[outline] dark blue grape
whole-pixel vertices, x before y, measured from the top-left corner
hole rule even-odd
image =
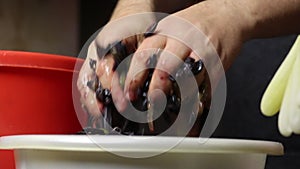
[[[147,67],[151,69],[155,68],[155,67],[157,63],[157,57],[159,57],[155,54],[154,54],[150,56],[147,62]]]
[[[96,91],[96,96],[99,102],[101,102],[105,105],[109,105],[112,101],[112,99],[110,90],[105,88],[105,89],[98,88]]]
[[[176,81],[175,78],[171,75],[169,75],[169,80],[173,83],[177,82]]]
[[[94,79],[89,80],[87,83],[87,85],[91,90],[96,91],[97,89],[98,88],[102,86],[99,84],[99,79],[97,75],[96,76],[95,74]]]
[[[194,75],[196,75],[200,73],[202,71],[203,67],[203,62],[200,60],[198,61],[194,63],[193,62],[192,70],[191,70]]]
[[[147,90],[143,92],[142,97],[147,97],[147,92],[145,92],[149,90]]]
[[[177,114],[179,112],[181,103],[181,99],[174,94],[170,96],[169,95],[167,102],[166,111],[170,113],[174,113]]]
[[[155,33],[154,32],[157,26],[157,22],[153,24],[146,30],[145,34],[144,32],[144,37],[146,38],[154,35]]]
[[[175,79],[182,78],[193,75],[197,75],[198,74],[202,71],[203,67],[203,62],[200,60],[196,62],[195,63],[195,59],[188,57],[184,62],[179,68],[175,74],[175,78],[170,75],[169,79],[173,82],[175,82]]]
[[[183,63],[180,67],[178,71],[177,71],[175,75],[175,79],[184,78],[191,75],[191,65],[186,63]]]
[[[149,102],[147,97],[143,97],[142,106],[141,104],[141,109],[142,111],[146,111],[148,108],[148,104]]]
[[[96,66],[97,62],[96,60],[90,58],[89,64],[90,68],[94,71],[96,70]]]
[[[195,59],[190,57],[188,57],[185,59],[185,63],[192,64],[195,62]]]
[[[95,90],[94,82],[95,81],[91,80],[87,82],[87,86],[92,90]]]
[[[182,67],[182,69],[185,75],[190,75],[191,73],[192,65],[193,67],[192,63],[184,63]]]
[[[132,103],[134,107],[140,111],[145,111],[149,108],[147,107],[148,103],[147,94],[146,92],[141,93],[143,94],[138,95],[138,99],[134,101],[132,102],[134,103]]]
[[[99,101],[103,100],[102,97],[99,96],[103,93],[101,88],[97,88],[95,92],[96,92],[96,96]]]
[[[146,92],[148,91],[150,84],[150,80],[147,79],[144,84],[143,91]]]

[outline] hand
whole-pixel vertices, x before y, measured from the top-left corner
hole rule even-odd
[[[162,50],[159,56],[152,78],[149,89],[148,96],[153,97],[160,97],[152,94],[158,89],[164,91],[164,93],[169,94],[172,82],[169,79],[169,73],[176,72],[179,66],[189,57],[194,58],[196,61],[200,59],[203,61],[209,75],[211,82],[213,82],[212,91],[215,88],[219,77],[223,70],[223,68],[228,69],[240,49],[241,45],[248,38],[244,34],[248,25],[248,18],[242,14],[238,15],[240,9],[229,3],[224,5],[224,1],[212,1],[203,2],[169,16],[160,21],[155,31],[157,34],[145,39],[141,44],[133,56],[125,84],[125,94],[128,100],[134,101],[137,97],[139,90],[147,78],[149,72],[146,70],[148,61],[151,57],[151,54],[147,54],[150,49]],[[195,77],[198,85],[203,83],[205,73],[203,72]],[[192,89],[183,94],[183,99],[196,91]],[[180,59],[174,59],[175,56]],[[223,62],[220,64],[219,59]]]
[[[180,11],[161,20],[158,24],[154,35],[145,39],[141,44],[133,56],[127,77],[125,83],[125,95],[128,100],[133,101],[137,99],[139,94],[139,89],[144,85],[149,73],[148,67],[148,63],[151,58],[153,52],[158,51],[159,57],[154,71],[152,77],[149,89],[148,96],[153,100],[160,100],[160,94],[156,94],[157,89],[163,91],[166,95],[170,95],[172,83],[169,79],[169,74],[177,71],[179,66],[188,58],[192,58],[196,60],[201,59],[204,63],[212,83],[213,91],[223,71],[223,66],[228,69],[238,52],[243,42],[248,37],[244,35],[247,24],[247,18],[243,18],[243,15],[228,15],[227,13],[235,13],[242,12],[231,3],[223,7],[219,1],[205,1],[184,10]],[[196,92],[194,87],[190,86],[191,78],[185,85],[189,90],[181,95],[182,100]],[[202,72],[195,77],[198,87],[203,83],[205,73]],[[242,20],[241,22],[237,22],[237,19]],[[232,26],[223,26],[228,24]],[[209,104],[205,106],[209,107]]]
[[[151,55],[141,53],[148,49],[164,50],[159,55],[158,61],[152,77],[148,95],[155,98],[156,96],[152,94],[154,90],[161,89],[164,93],[169,94],[172,83],[167,72],[175,72],[179,65],[188,58],[192,58],[198,61],[201,57],[208,71],[210,81],[218,80],[218,73],[223,71],[222,65],[218,63],[220,58],[225,68],[228,68],[239,49],[242,43],[247,37],[243,34],[247,27],[245,25],[247,18],[242,15],[235,15],[240,11],[233,5],[229,3],[224,5],[224,1],[214,1],[212,0],[203,2],[169,16],[159,22],[156,30],[157,34],[147,38],[143,41],[143,36],[141,37],[139,33],[144,32],[149,25],[153,24],[153,18],[143,19],[138,19],[133,22],[119,20],[118,26],[114,26],[114,22],[109,23],[100,33],[90,47],[87,60],[80,74],[78,86],[83,97],[83,102],[89,113],[97,119],[103,111],[104,102],[98,102],[95,98],[96,89],[92,87],[88,87],[88,82],[101,82],[101,88],[110,90],[112,98],[117,109],[121,112],[126,109],[128,103],[127,99],[133,102],[137,97],[138,89],[143,85],[147,77],[148,71],[141,71],[136,68],[147,68],[146,65]],[[107,47],[110,44],[116,44],[121,47],[126,46],[126,53],[130,53],[135,51],[137,46],[139,47],[133,57],[125,83],[124,92],[119,83],[119,79],[113,80],[112,77],[120,78],[114,70],[116,60],[112,54],[101,53],[98,49]],[[196,75],[196,81],[199,86],[205,81],[207,83],[206,73],[203,71]],[[190,90],[182,95],[183,100],[196,90]],[[180,59],[171,59],[172,55],[176,56]],[[217,53],[212,46],[212,45],[216,47]],[[92,86],[99,86],[99,84],[93,84]],[[238,18],[242,22],[236,22]],[[96,74],[99,79],[95,80]],[[218,54],[219,57],[212,58]],[[212,85],[212,90],[216,87]],[[134,75],[139,72],[138,76]],[[230,26],[223,26],[229,24]]]
[[[126,51],[122,51],[128,54],[134,51],[143,37],[139,35],[140,32],[144,32],[150,25],[154,23],[154,18],[152,18],[150,14],[144,14],[132,16],[130,22],[125,16],[138,13],[142,11],[144,12],[151,11],[151,5],[140,1],[136,2],[131,8],[124,7],[124,1],[120,1],[113,15],[111,20],[99,33],[95,39],[90,45],[88,51],[86,60],[80,72],[77,84],[79,90],[81,94],[81,101],[85,110],[88,112],[91,117],[90,122],[91,127],[103,127],[102,118],[101,114],[104,112],[104,103],[97,100],[96,93],[96,88],[100,83],[102,88],[110,89],[112,97],[119,107],[116,108],[121,112],[126,108],[126,101],[124,96],[123,98],[123,91],[118,83],[112,84],[112,78],[114,74],[115,58],[111,53],[105,56],[107,51],[105,48],[109,47],[110,45],[117,44],[115,47],[119,46],[119,50],[123,50],[126,45]]]

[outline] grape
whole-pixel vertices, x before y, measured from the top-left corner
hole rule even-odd
[[[97,62],[96,60],[90,58],[89,64],[90,68],[94,71],[96,70],[96,66]]]
[[[148,28],[144,34],[145,39],[146,38],[154,35],[155,33],[154,32],[157,26],[157,23],[152,24],[149,28]]]
[[[158,55],[154,54],[150,56],[147,62],[147,67],[150,68],[151,71],[156,65],[157,63],[157,56]]]
[[[193,64],[195,61],[195,59],[190,57],[188,57],[185,59],[185,63],[189,64]]]
[[[200,73],[202,71],[203,67],[203,62],[200,60],[198,61],[194,63],[193,62],[192,70],[191,70],[194,75],[196,75]]]
[[[105,105],[109,105],[112,101],[112,99],[110,90],[105,88],[105,89],[98,88],[96,91],[96,96],[99,102],[101,102]]]
[[[89,80],[87,83],[87,85],[91,90],[96,91],[99,85],[99,81],[98,76],[96,76],[95,74],[94,79]]]
[[[175,74],[175,78],[177,79],[182,78],[184,78],[191,75],[191,71],[193,62],[192,61],[194,60],[190,59],[187,59],[179,68]]]
[[[147,79],[145,82],[143,90],[146,91],[148,91],[150,84],[150,80]],[[145,91],[144,93],[146,93]]]
[[[177,82],[176,81],[172,75],[170,75],[169,78],[169,80],[173,83]]]
[[[178,113],[180,108],[181,100],[181,99],[174,94],[168,97],[166,111],[172,113]]]

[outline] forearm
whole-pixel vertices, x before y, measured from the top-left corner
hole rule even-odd
[[[300,24],[299,20],[300,16],[300,0],[240,0],[242,1],[231,0],[236,2],[239,7],[246,12],[247,12],[250,23],[248,23],[249,29],[249,38],[263,38],[283,35],[290,34],[296,34],[300,33]]]
[[[115,8],[111,17],[111,21],[112,20],[129,15],[135,14],[137,13],[152,12],[154,9],[154,5],[153,0],[119,0]]]
[[[138,13],[151,12],[155,12],[172,13],[185,8],[196,3],[202,1],[200,0],[119,0],[112,15],[111,20],[119,18],[125,16]]]
[[[159,12],[170,13],[170,14],[183,9],[188,7],[203,0],[153,0],[154,8],[155,12]]]

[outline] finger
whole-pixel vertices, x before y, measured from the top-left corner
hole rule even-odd
[[[81,101],[84,106],[86,111],[90,114],[97,117],[98,116],[101,114],[98,107],[102,108],[101,107],[101,105],[99,106],[95,97],[94,92],[88,85],[89,82],[95,78],[95,73],[92,68],[91,70],[90,63],[89,64],[91,58],[92,59],[97,58],[96,51],[95,43],[93,42],[92,42],[88,50],[88,56],[89,56],[85,61],[81,69],[77,82],[77,86],[81,96]]]
[[[145,39],[141,44],[133,56],[130,65],[127,75],[125,83],[125,88],[126,98],[132,101],[136,99],[137,97],[139,88],[142,88],[145,81],[147,77],[148,72],[147,68],[151,67],[152,61],[154,60],[150,60],[151,56],[153,56],[153,54],[156,54],[158,50],[164,48],[166,40],[166,38],[162,36],[155,35]]]
[[[97,45],[100,47],[105,48],[109,45],[127,38],[133,36],[137,34],[141,34],[150,26],[154,23],[155,23],[155,16],[152,15],[154,14],[148,13],[144,13],[142,14],[132,15],[125,17],[120,18],[113,21],[111,21],[106,25],[103,28],[98,34],[96,40]],[[104,53],[100,53],[102,54],[98,57],[102,57],[106,54]]]
[[[113,46],[111,48],[109,53],[103,58],[99,60],[98,68],[97,70],[97,74],[101,83],[101,87],[104,89],[109,89],[113,98],[114,103],[118,111],[120,112],[124,111],[127,105],[127,103],[124,96],[123,90],[120,85],[119,80],[119,73],[123,74],[127,72],[116,72],[119,71],[127,71],[123,69],[117,69],[118,66],[121,62],[127,55],[127,54],[132,52],[136,50],[136,44],[137,38],[136,36],[132,36],[119,42]],[[101,99],[98,100],[101,102]]]
[[[113,100],[113,102],[115,106],[119,113],[120,112],[124,112],[126,108],[128,103],[125,97],[125,95],[122,88],[121,88],[119,75],[118,72],[115,72],[111,85],[111,92]]]
[[[84,110],[90,115],[96,118],[102,118],[101,114],[100,109],[103,109],[103,104],[99,104],[95,98],[95,97],[94,93],[86,93],[85,95],[81,97],[81,101],[83,105]]]
[[[108,54],[107,57],[104,58],[98,61],[97,70],[96,68],[96,73],[98,76],[101,83],[102,88],[105,88],[110,89],[111,85],[111,80],[112,80],[114,63],[115,63],[113,58],[111,54]]]
[[[132,36],[114,44],[114,46],[110,46],[110,50],[106,53],[105,57],[100,58],[99,60],[99,64],[97,65],[98,69],[97,70],[97,74],[100,78],[101,83],[103,83],[103,87],[108,88],[110,88],[110,84],[112,79],[113,74],[115,71],[118,65],[128,54],[132,53],[136,50],[136,46],[137,36]]]
[[[168,38],[166,46],[164,50],[161,54],[157,64],[150,84],[149,91],[149,96],[156,89],[162,90],[163,92],[167,94],[170,90],[171,85],[171,81],[169,79],[169,74],[172,74],[182,63],[190,54],[191,50],[183,44],[178,41],[174,39]],[[154,94],[152,97],[156,97]]]
[[[90,44],[90,45],[88,49],[88,53],[86,54],[90,57],[86,58],[86,59],[80,70],[77,82],[77,86],[79,91],[80,91],[82,97],[83,93],[82,92],[86,89],[84,89],[87,85],[88,80],[90,80],[89,77],[91,77],[94,72],[90,67],[89,62],[90,59],[97,60],[94,58],[97,58],[96,47],[94,41]]]
[[[118,74],[117,72],[113,70],[115,63],[114,56],[113,58],[112,54],[108,54],[106,57],[100,60],[96,71],[97,75],[98,75],[101,87],[96,91],[96,97],[98,102],[99,108],[101,112],[104,112],[105,106],[107,106],[113,102],[118,110],[123,111],[124,111],[126,105],[122,99],[117,97],[122,97],[122,90],[119,85],[118,80]]]

